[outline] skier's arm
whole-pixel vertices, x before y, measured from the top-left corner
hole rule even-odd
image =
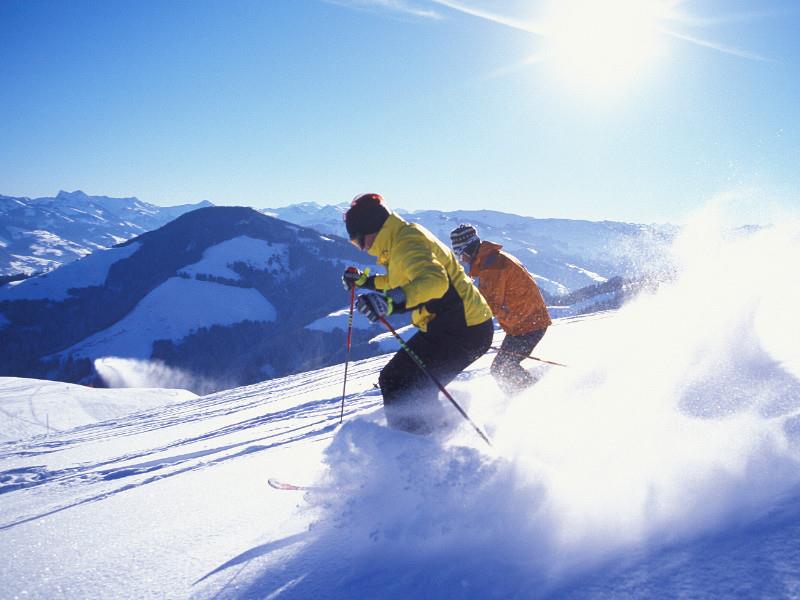
[[[496,285],[494,292],[497,304],[497,309],[494,313],[503,317],[509,310],[509,296],[514,292],[509,282],[509,262],[502,256],[497,257],[501,262]]]
[[[502,302],[502,296],[497,293],[502,286],[499,281],[503,273],[495,269],[487,269],[481,271],[477,278],[477,287],[488,303],[494,314],[496,314]]]
[[[414,238],[401,242],[396,249],[396,255],[392,263],[392,269],[397,268],[409,282],[402,286],[406,301],[405,305],[407,309],[411,309],[430,300],[441,298],[447,291],[449,284],[449,280],[446,269],[436,258],[432,250],[428,244]]]
[[[512,259],[506,259],[505,268],[507,275],[506,295],[504,299],[504,304],[516,310],[520,307],[529,307],[535,299],[533,292],[538,291],[538,287],[535,281],[522,264]]]

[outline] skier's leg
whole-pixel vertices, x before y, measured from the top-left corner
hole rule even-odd
[[[424,434],[432,432],[431,423],[436,421],[437,413],[442,410],[437,398],[438,390],[428,377],[402,348],[383,368],[379,377],[379,383],[382,393],[386,418],[389,426],[413,433]],[[407,340],[407,345],[425,364],[425,359],[431,357],[433,345],[425,333],[419,332]]]
[[[383,394],[386,417],[390,426],[419,433],[426,433],[439,426],[445,419],[442,405],[438,398],[438,387],[408,355],[405,351],[401,349],[381,371],[379,382]],[[435,330],[415,335],[406,343],[441,385],[445,386],[471,363],[485,353],[491,344],[493,329],[491,320],[473,327],[465,327],[461,330]]]
[[[430,361],[432,365],[431,371],[442,385],[446,386],[471,364],[486,353],[491,346],[494,332],[493,322],[490,318],[484,323],[470,327],[464,327],[454,335],[450,336],[447,341],[438,346],[442,351],[438,352]],[[454,425],[462,421],[462,416],[458,414],[456,410],[445,401],[445,414],[437,421],[439,429],[449,429]],[[460,402],[456,396],[456,402]]]
[[[442,341],[437,346],[437,352],[429,360],[430,364],[429,368],[442,384],[446,385],[471,364],[486,353],[491,345],[493,334],[493,322],[489,320],[478,325],[457,330],[450,330],[445,334],[438,334]]]
[[[529,355],[545,334],[547,327],[524,335],[516,336],[506,335],[500,349],[491,366],[490,371],[503,391],[509,395],[513,395],[534,384],[536,380],[520,363]]]

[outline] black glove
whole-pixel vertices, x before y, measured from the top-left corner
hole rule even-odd
[[[350,291],[355,287],[365,287],[369,289],[374,289],[374,276],[369,275],[370,272],[369,267],[362,272],[357,268],[352,266],[347,268],[342,276],[342,283],[346,291]]]
[[[402,288],[398,287],[387,291],[383,294],[375,292],[366,293],[359,296],[357,302],[357,307],[360,312],[365,315],[370,322],[375,323],[385,316],[406,311],[405,304],[406,298]]]

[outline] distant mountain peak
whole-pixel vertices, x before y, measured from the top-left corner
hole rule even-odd
[[[87,194],[81,190],[76,190],[72,192],[61,190],[54,199],[57,201],[66,202],[66,201],[91,203],[98,202],[115,204],[124,203],[139,203],[138,197],[121,197],[99,196],[94,196]],[[41,199],[45,201],[50,199]]]
[[[175,205],[179,208],[187,207],[200,208],[217,207],[214,203],[207,199],[194,203],[189,203],[181,205]]]
[[[76,190],[72,192],[68,192],[63,190],[60,190],[55,198],[59,200],[64,200],[68,199],[72,200],[77,199],[89,199],[89,197],[86,193],[81,190]]]

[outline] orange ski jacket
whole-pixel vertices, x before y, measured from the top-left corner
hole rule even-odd
[[[507,334],[514,336],[527,334],[546,327],[552,323],[540,290],[534,279],[521,263],[513,256],[502,251],[502,245],[482,240],[477,254],[471,265],[469,274],[475,280],[479,290],[487,301],[498,321]]]

